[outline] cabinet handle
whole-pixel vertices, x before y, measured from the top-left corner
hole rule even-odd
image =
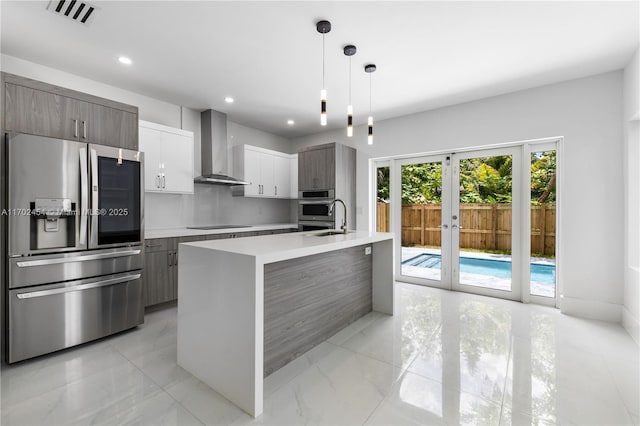
[[[82,122],[83,128],[83,138],[86,139],[87,137],[87,126],[86,121],[83,120]]]
[[[178,252],[176,251],[174,251],[174,266],[177,266],[178,264]]]
[[[166,182],[166,178],[164,174],[162,174],[162,187],[163,189],[167,186],[165,184]]]
[[[155,182],[156,188],[159,188],[159,181],[160,175],[157,175],[155,178]]]
[[[172,266],[172,253],[170,250],[168,253],[168,265],[171,266]]]
[[[78,121],[77,119],[73,119],[74,123],[74,137],[78,138]]]
[[[275,186],[275,194],[277,197],[277,186]]]

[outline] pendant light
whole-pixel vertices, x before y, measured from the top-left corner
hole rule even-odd
[[[369,99],[369,106],[368,129],[368,144],[371,145],[373,144],[373,128],[372,105],[372,73],[376,71],[376,64],[369,64],[364,67],[365,72],[369,73],[370,82]]]
[[[321,100],[321,125],[326,127],[327,123],[327,114],[326,110],[327,96],[327,92],[325,88],[325,35],[331,31],[331,23],[325,20],[317,21],[316,27],[317,31],[322,34],[322,43],[323,41],[322,50],[322,87],[320,96]]]
[[[357,48],[353,45],[348,45],[343,48],[344,54],[349,57],[349,91],[348,95],[347,118],[347,136],[352,138],[353,134],[353,108],[351,98],[352,91],[351,88],[352,84],[351,73],[351,56],[355,55]]]

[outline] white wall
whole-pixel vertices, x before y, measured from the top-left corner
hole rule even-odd
[[[564,136],[564,168],[563,173],[560,253],[562,264],[559,271],[563,287],[562,310],[567,313],[620,322],[623,299],[622,248],[623,233],[623,174],[620,162],[623,154],[622,115],[622,71],[605,74],[522,91],[481,100],[378,122],[375,126],[375,141],[373,146],[366,145],[366,130],[363,125],[356,128],[352,140],[347,139],[344,130],[330,132],[294,139],[294,148],[330,142],[344,143],[358,148],[357,177],[357,227],[367,230],[369,213],[368,174],[368,158],[457,149],[556,136]]]
[[[640,51],[639,49],[624,70],[624,106],[623,125],[625,138],[623,164],[624,162],[625,202],[624,211],[625,215],[624,266],[624,306],[622,314],[622,323],[625,328],[638,344],[640,344],[640,167]]]
[[[227,223],[242,224],[289,223],[292,219],[291,201],[285,200],[269,200],[232,197],[230,187],[201,185],[195,185],[195,195],[145,194],[145,225],[147,229],[172,228],[198,224],[222,224]],[[140,119],[165,125],[193,131],[195,136],[194,161],[196,175],[200,175],[200,112],[92,80],[4,54],[0,58],[0,69],[6,72],[95,95],[132,105],[138,106]],[[285,152],[291,152],[291,142],[287,139],[234,123],[228,122],[229,145],[245,143]]]

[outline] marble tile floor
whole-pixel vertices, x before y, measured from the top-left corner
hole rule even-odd
[[[554,309],[400,283],[396,284],[396,316],[371,313],[265,379],[265,412],[255,420],[176,365],[176,307],[149,313],[142,327],[97,342],[11,366],[1,366],[1,425],[124,424],[148,425],[251,424],[290,425],[426,425],[430,424],[509,425],[623,425],[640,423],[640,348],[619,325],[564,316]]]

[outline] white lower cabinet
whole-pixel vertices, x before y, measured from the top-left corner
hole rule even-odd
[[[145,192],[189,194],[194,194],[194,143],[193,132],[183,130],[140,120],[139,125],[139,150],[145,153]]]
[[[233,194],[237,196],[252,197],[281,198],[286,199],[297,198],[297,191],[292,194],[292,162],[295,162],[295,167],[297,171],[297,157],[298,156],[248,145],[242,145],[234,147],[234,175],[250,183],[248,185],[233,188]],[[297,185],[297,172],[294,177]]]

